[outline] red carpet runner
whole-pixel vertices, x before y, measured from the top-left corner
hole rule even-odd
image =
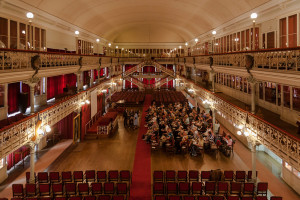
[[[147,133],[147,129],[145,126],[144,128],[145,122],[146,111],[151,104],[152,96],[148,94],[148,95],[145,96],[145,100],[142,114],[139,133],[137,141],[134,164],[132,175],[132,183],[130,192],[131,200],[151,200],[151,150],[148,145],[146,145],[145,141],[142,140],[142,136],[146,131]]]

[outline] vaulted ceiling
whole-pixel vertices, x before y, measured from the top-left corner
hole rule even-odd
[[[84,29],[114,42],[184,42],[213,29],[232,19],[233,19],[271,0],[20,0],[26,3]]]

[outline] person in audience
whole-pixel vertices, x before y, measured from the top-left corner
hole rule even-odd
[[[136,111],[134,115],[134,128],[137,128],[138,126],[138,120],[139,116],[138,115],[138,111]]]

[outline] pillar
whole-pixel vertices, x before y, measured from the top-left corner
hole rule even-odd
[[[214,79],[215,75],[215,71],[213,70],[210,71],[210,76],[212,84],[212,92],[215,92],[215,77]]]
[[[252,179],[255,184],[257,179],[256,174],[256,146],[255,142],[252,142],[251,144],[252,160]]]
[[[29,84],[30,90],[30,106],[31,110],[30,113],[33,114],[34,114],[34,96],[35,84]]]
[[[93,84],[94,80],[94,69],[92,69],[91,72],[90,84],[90,88]]]
[[[76,73],[77,79],[77,92],[79,92],[81,87],[80,73],[78,72]]]
[[[34,173],[35,169],[35,144],[33,143],[31,144],[30,145],[30,183],[35,183],[35,177]]]
[[[216,122],[215,113],[215,108],[212,107],[211,109],[212,111],[212,115],[213,121],[212,119],[213,122],[212,123],[213,133],[215,133],[215,120]]]
[[[256,81],[254,80],[250,80],[249,82],[251,86],[251,111],[254,115],[255,111],[256,104],[255,99],[256,84]]]
[[[4,95],[5,93],[4,100],[4,107],[8,107],[8,83],[5,83],[4,86]]]

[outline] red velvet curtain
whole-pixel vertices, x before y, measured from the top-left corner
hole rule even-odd
[[[101,78],[104,74],[104,68],[101,68],[100,71],[100,76]]]
[[[72,139],[73,137],[73,119],[75,116],[75,114],[73,113],[69,114],[68,116],[61,120],[56,124],[58,132],[61,133],[61,138],[64,139]]]
[[[28,103],[27,105],[29,108],[30,104],[30,89],[29,85],[22,83],[22,93],[28,93]]]
[[[76,87],[77,77],[75,74],[66,74],[65,76],[64,74],[64,79],[65,85],[68,84],[70,88],[71,87]]]
[[[9,114],[12,113],[19,111],[18,105],[19,101],[18,97],[20,93],[20,82],[15,82],[17,83],[12,83],[8,84],[8,112]]]
[[[49,99],[54,98],[54,97],[63,93],[63,89],[66,85],[67,82],[64,75],[59,75],[61,76],[48,77],[47,80],[47,99]]]
[[[173,88],[173,80],[169,80],[171,81],[168,81],[168,88]]]
[[[91,117],[91,108],[90,104],[85,104],[87,105],[82,106],[81,119],[81,140],[83,140],[85,135],[85,128],[86,124],[90,121]]]
[[[7,170],[11,169],[13,167],[20,161],[26,157],[28,154],[29,156],[29,147],[25,146],[24,146],[20,148],[7,156]],[[23,153],[23,157],[22,159],[22,155]]]
[[[94,82],[98,77],[98,70],[94,69]]]
[[[125,87],[126,89],[131,88],[131,82],[127,80],[125,80]]]
[[[103,97],[103,94],[102,93],[98,95],[97,96],[97,112],[102,111],[102,106],[103,102],[102,104]]]
[[[88,78],[89,74],[88,71],[84,71],[83,74],[83,81],[84,85],[89,85]]]
[[[109,69],[109,67],[106,67],[106,77],[108,77],[110,72]]]

